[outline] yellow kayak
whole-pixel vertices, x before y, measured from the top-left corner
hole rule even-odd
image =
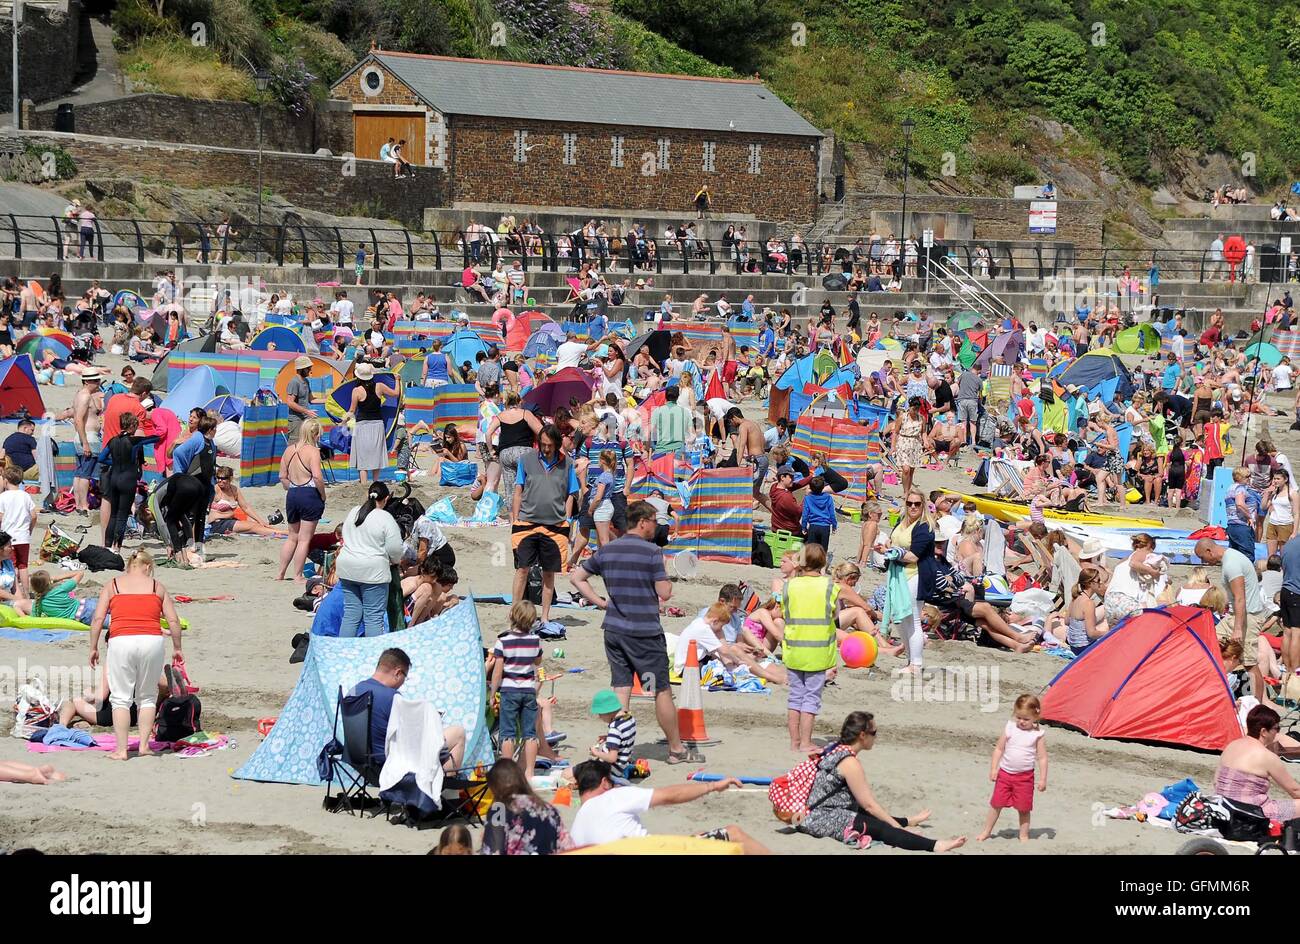
[[[1062,511],[1050,508],[1044,508],[1045,520],[1068,524],[1091,525],[1106,527],[1125,528],[1163,528],[1165,523],[1161,519],[1134,517],[1121,515]],[[962,500],[974,502],[980,512],[1005,523],[1015,523],[1031,517],[1027,503],[1006,500],[987,495],[961,495]]]

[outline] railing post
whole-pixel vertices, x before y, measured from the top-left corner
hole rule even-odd
[[[682,240],[679,244],[679,251],[681,252],[683,268],[683,274],[689,276],[690,272],[689,259],[689,253],[686,247],[686,241]]]
[[[704,243],[708,254],[709,262],[709,271],[710,275],[716,274],[717,270],[717,264],[715,255],[713,249],[711,240],[706,240]]]
[[[403,227],[402,231],[405,237],[407,246],[407,271],[413,271],[415,267],[414,264],[414,255],[413,244],[411,239],[409,230]]]
[[[429,230],[433,240],[435,268],[440,270],[442,265],[440,244],[436,230]]]
[[[519,238],[520,242],[519,249],[519,253],[522,270],[527,274],[529,265],[528,258],[527,243],[525,234],[520,233]]]
[[[287,238],[287,225],[283,223],[277,227],[276,242],[276,254],[277,266],[284,267],[284,262],[285,246]]]
[[[1100,278],[1104,280],[1106,276],[1107,270],[1108,255],[1109,249],[1105,247],[1102,252]]]
[[[338,227],[333,228],[336,239],[337,257],[337,267],[341,270],[346,270],[346,257],[341,233]]]
[[[102,231],[99,218],[97,216],[94,221],[94,226],[95,230],[97,247],[96,258],[101,263],[105,261],[104,246]],[[91,251],[95,250],[94,246]]]
[[[309,268],[310,262],[308,245],[305,233],[305,228],[300,225],[296,226],[298,231],[302,248],[302,266],[304,269]]]
[[[136,237],[137,259],[138,264],[144,264],[145,260],[142,231],[138,221],[132,218],[131,222],[135,232]]]
[[[1205,279],[1205,264],[1209,249],[1202,251],[1201,257],[1199,262],[1198,283],[1204,283]]]
[[[783,239],[781,242],[786,258],[785,269],[785,274],[788,276],[792,275],[792,259],[791,246],[788,240]]]
[[[8,214],[12,229],[13,235],[15,258],[21,261],[22,257],[22,248],[21,237],[16,215],[12,214]]]
[[[373,228],[369,230],[372,239],[373,259],[374,259],[373,268],[377,272],[381,265],[381,260],[377,235]]]
[[[57,217],[49,216],[54,225],[54,229],[56,254],[56,259],[60,261],[65,260],[66,255],[64,241],[64,237],[60,221]]]
[[[1037,263],[1038,279],[1044,279],[1044,271],[1041,245],[1039,245],[1034,247],[1034,248]]]
[[[183,241],[177,224],[174,221],[171,225],[171,234],[175,237],[176,243],[176,261],[178,265],[183,265]]]

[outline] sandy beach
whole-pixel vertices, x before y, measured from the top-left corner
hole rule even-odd
[[[204,728],[236,739],[236,748],[192,759],[165,756],[112,763],[98,752],[63,752],[44,756],[69,775],[68,782],[44,787],[0,784],[0,845],[64,853],[290,853],[425,852],[437,842],[436,830],[421,831],[321,810],[323,789],[238,781],[229,776],[258,746],[257,720],[278,715],[301,671],[289,663],[291,637],[310,626],[310,616],[291,607],[301,585],[273,580],[280,541],[238,535],[209,542],[209,559],[238,566],[190,571],[158,570],[158,578],[174,595],[234,595],[234,601],[180,604],[192,627],[185,638],[187,665],[202,694]],[[1066,662],[1043,652],[1019,655],[962,643],[928,642],[925,660],[929,681],[917,688],[891,677],[901,660],[882,656],[872,670],[843,671],[830,689],[814,735],[833,738],[845,713],[858,709],[874,712],[880,735],[862,761],[875,793],[895,815],[934,811],[922,834],[937,838],[978,833],[990,798],[989,756],[1019,693],[1040,691]],[[1074,732],[1049,727],[1050,787],[1035,798],[1032,843],[1016,842],[1014,815],[1005,813],[993,840],[961,849],[960,855],[1100,853],[1168,854],[1185,840],[1174,831],[1104,818],[1101,809],[1138,802],[1144,794],[1189,776],[1203,785],[1212,780],[1218,757],[1184,750],[1093,740]],[[709,773],[764,776],[783,774],[801,758],[788,751],[784,688],[764,695],[705,693],[706,726],[721,743],[704,749]],[[557,682],[556,728],[569,734],[561,755],[579,762],[604,726],[587,712],[592,694],[609,683],[597,610],[558,610],[568,625],[568,640],[547,645],[547,675],[583,667]],[[644,820],[652,832],[686,833],[735,822],[774,851],[785,854],[854,854],[843,844],[796,834],[773,818],[764,788],[751,788],[649,813]],[[461,592],[500,593],[509,588],[508,527],[448,530],[457,553]],[[665,630],[676,632],[715,598],[720,584],[744,579],[764,592],[776,571],[703,562],[693,580],[675,580],[673,601],[689,617],[664,619]],[[27,667],[86,666],[88,640],[76,637],[48,645],[0,638],[0,670],[12,675]],[[633,701],[640,729],[637,755],[650,758],[650,787],[680,782],[692,768],[665,766],[651,701]],[[919,486],[969,491],[969,451],[957,472],[919,471]],[[332,528],[361,498],[357,484],[331,487],[326,514]],[[859,527],[843,518],[830,548],[838,560],[857,553]],[[1290,416],[1270,419],[1269,428],[1282,451],[1300,459],[1300,436],[1287,430]],[[505,606],[478,605],[485,646],[505,628]],[[32,761],[25,742],[8,736],[12,713],[6,715],[0,759]],[[279,486],[245,490],[263,515],[283,505]],[[51,410],[70,404],[76,386],[41,388]],[[416,492],[427,507],[448,491],[416,479]],[[1192,529],[1200,523],[1186,510],[1170,523]],[[94,593],[113,574],[101,572],[86,581]],[[884,578],[869,570],[863,585],[870,590]],[[103,357],[99,362],[120,370],[121,358]],[[52,518],[43,512],[34,545]],[[70,528],[81,519],[62,515],[57,523]],[[897,853],[877,843],[868,855]],[[549,657],[557,644],[566,651],[563,660]],[[756,419],[765,410],[751,403],[746,410]],[[885,498],[898,502],[898,487],[891,486]],[[1273,405],[1290,411],[1282,397],[1273,397]],[[87,542],[99,540],[97,519]],[[56,438],[73,437],[68,424]],[[1241,455],[1240,430],[1232,443]]]

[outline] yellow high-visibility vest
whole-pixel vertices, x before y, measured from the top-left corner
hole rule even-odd
[[[788,669],[800,671],[820,671],[832,668],[836,663],[836,604],[840,588],[829,575],[806,575],[785,582],[782,595],[785,624],[783,648],[783,662]]]

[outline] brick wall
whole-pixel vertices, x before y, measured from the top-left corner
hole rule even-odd
[[[71,89],[77,68],[82,19],[82,7],[78,0],[69,0],[66,10],[24,6],[19,39],[19,94],[38,102],[63,96]],[[0,98],[6,111],[10,110],[12,97],[12,25],[10,9],[7,3],[0,19]]]
[[[258,106],[246,102],[193,99],[154,93],[146,93],[75,106],[75,127],[78,134],[256,150],[258,139]],[[262,138],[264,150],[309,153],[323,147],[338,155],[351,151],[352,129],[350,109],[340,103],[326,102],[312,113],[300,117],[277,105],[262,108]],[[36,131],[54,130],[57,106],[25,109],[24,128]]]
[[[767,135],[728,135],[684,130],[555,123],[454,115],[450,117],[452,174],[456,201],[606,207],[613,209],[645,208],[689,212],[695,194],[703,182],[710,184],[715,214],[742,213],[772,220],[810,221],[815,208],[818,166],[817,139]],[[708,140],[716,144],[715,171],[702,170],[703,145]],[[577,135],[576,164],[564,165],[565,133]],[[623,136],[622,167],[611,167],[611,136]],[[515,131],[526,131],[526,163],[515,163]],[[761,146],[761,173],[748,174],[750,144]],[[670,139],[669,167],[658,167],[658,138]]]
[[[424,206],[446,205],[449,194],[444,173],[424,168],[414,180],[393,180],[391,165],[371,160],[355,160],[353,175],[344,174],[345,163],[341,158],[272,152],[262,154],[264,186],[301,207],[344,216],[354,208],[368,207],[368,215],[386,216],[418,229],[422,222]],[[238,186],[255,188],[259,163],[257,151],[169,144],[79,135],[0,132],[0,152],[21,151],[30,143],[59,145],[73,157],[81,177],[108,179],[129,175],[132,179],[151,178],[193,188]]]
[[[1104,204],[1099,201],[1057,200],[1057,230],[1055,235],[1030,235],[1028,229],[1030,201],[999,198],[921,195],[908,195],[908,233],[920,233],[929,214],[969,214],[973,224],[973,239],[985,241],[1034,241],[1071,243],[1082,249],[1102,246]],[[872,212],[890,215],[882,217],[898,222],[902,197],[897,194],[863,194],[851,196],[851,219],[843,229],[843,233],[864,233],[870,231]]]

